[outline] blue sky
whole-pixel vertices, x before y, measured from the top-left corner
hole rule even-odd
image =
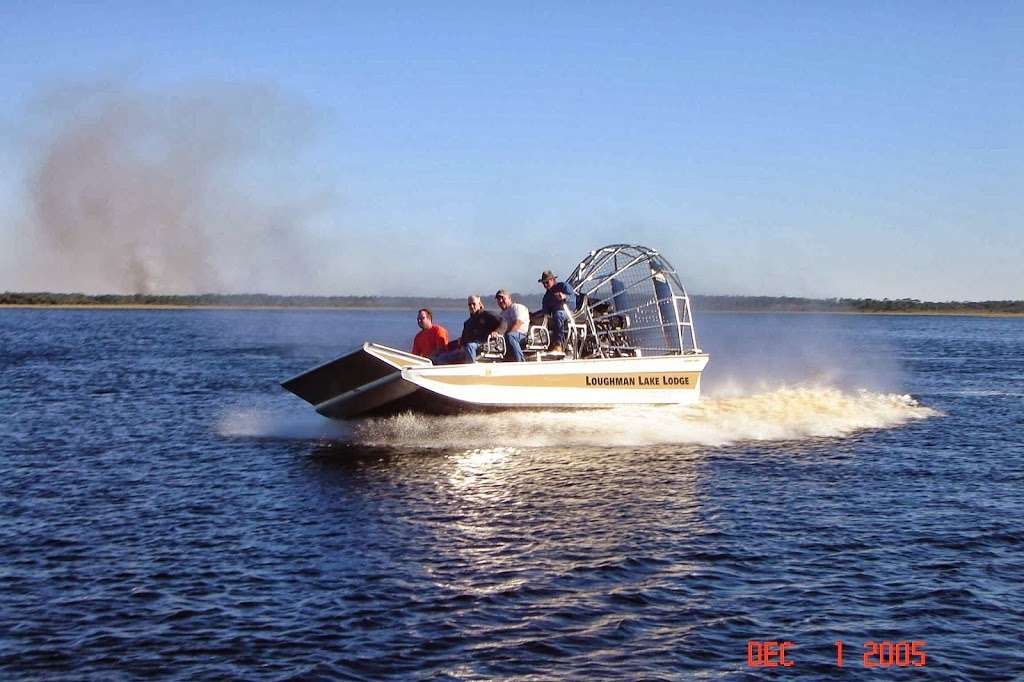
[[[0,118],[6,143],[0,145],[0,235],[12,246],[0,255],[0,289],[103,289],[117,285],[55,273],[41,260],[28,184],[37,167],[40,138],[25,134],[47,93],[104,83],[160,98],[169,93],[234,84],[270,88],[310,113],[286,137],[297,151],[279,164],[277,179],[248,185],[266,194],[315,194],[329,199],[282,228],[306,235],[295,242],[316,253],[306,275],[272,276],[273,265],[226,279],[223,289],[307,293],[462,294],[469,290],[533,290],[541,268],[567,273],[588,250],[610,242],[639,242],[660,249],[676,264],[690,290],[705,293],[977,299],[1024,299],[1024,6],[1019,3],[540,3],[536,4],[402,3],[386,9],[369,3],[167,3],[149,9],[138,3],[7,3],[0,10]]]

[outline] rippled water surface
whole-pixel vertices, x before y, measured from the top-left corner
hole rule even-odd
[[[695,407],[426,417],[409,415],[350,423],[329,423],[276,384],[369,338],[405,347],[416,328],[409,311],[0,310],[0,674],[5,679],[239,678],[252,679],[550,679],[835,678],[835,640],[845,642],[844,672],[858,678],[1019,679],[1024,675],[1024,530],[1024,320],[991,318],[731,315],[698,315],[701,345],[712,354],[702,403]],[[925,640],[926,665],[912,670],[863,668],[864,641]],[[752,640],[791,640],[787,671],[748,668],[747,644]],[[459,329],[461,314],[438,315],[450,329]]]

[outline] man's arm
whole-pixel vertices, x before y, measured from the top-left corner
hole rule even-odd
[[[565,282],[560,282],[556,285],[557,289],[556,295],[561,303],[568,303],[572,309],[579,308],[581,296],[575,291],[571,285]]]
[[[574,293],[569,285],[563,282],[559,282],[551,289],[555,297],[560,303],[564,303],[569,297],[570,293]]]

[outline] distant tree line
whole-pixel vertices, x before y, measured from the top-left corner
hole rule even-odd
[[[837,298],[821,299],[793,297],[693,295],[693,306],[699,310],[723,312],[727,311],[762,312],[774,311],[783,312],[852,312],[875,313],[963,313],[968,314],[991,313],[1024,313],[1024,301],[1019,300],[981,301],[955,301],[937,302],[906,298],[897,299],[849,298]]]
[[[2,292],[0,296],[0,305],[162,306],[213,307],[286,307],[349,308],[390,308],[411,309],[426,307],[442,309],[451,308],[463,309],[466,304],[466,298],[394,296],[313,296],[258,294],[199,294],[195,295],[119,294],[88,295],[81,293],[26,292]],[[534,295],[519,296],[514,294],[516,300],[539,308],[541,297]],[[482,292],[485,302],[490,298]]]
[[[194,295],[116,294],[88,295],[79,293],[25,292],[3,292],[0,296],[0,305],[152,306],[229,307],[386,308],[413,309],[423,307],[442,309],[462,309],[465,305],[465,298],[394,296],[292,296],[261,294],[202,294]],[[911,299],[834,298],[822,299],[791,297],[693,295],[693,307],[698,311],[722,312],[841,312],[884,313],[961,313],[965,314],[1006,313],[1024,314],[1024,301],[956,301],[934,302]],[[540,308],[541,295],[518,295],[514,298],[533,310]],[[481,292],[488,301],[490,296]]]

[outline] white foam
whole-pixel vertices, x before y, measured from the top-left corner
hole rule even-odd
[[[722,445],[742,441],[775,441],[827,437],[844,437],[865,429],[889,428],[940,414],[905,395],[873,393],[867,391],[845,392],[832,388],[785,388],[748,396],[706,399],[691,407],[623,407],[606,410],[517,412],[436,417],[408,414],[359,422],[353,426],[352,439],[360,444],[450,448],[470,448],[484,445],[545,446],[624,446],[686,444]]]
[[[698,404],[685,407],[623,407],[601,410],[510,411],[498,413],[432,416],[407,413],[391,417],[342,422],[331,421],[313,413],[280,413],[252,408],[229,411],[219,422],[217,431],[223,436],[302,439],[326,439],[367,446],[445,448],[576,446],[627,446],[684,444],[721,445],[746,441],[783,441],[827,437],[842,438],[866,429],[890,428],[941,414],[905,395],[861,391],[846,392],[830,387],[780,388],[756,394],[702,399]]]
[[[216,431],[220,436],[233,437],[296,439],[304,440],[315,439],[345,440],[351,437],[352,432],[349,423],[327,419],[310,410],[299,412],[277,412],[266,408],[249,407],[231,409],[221,416],[216,425]]]

